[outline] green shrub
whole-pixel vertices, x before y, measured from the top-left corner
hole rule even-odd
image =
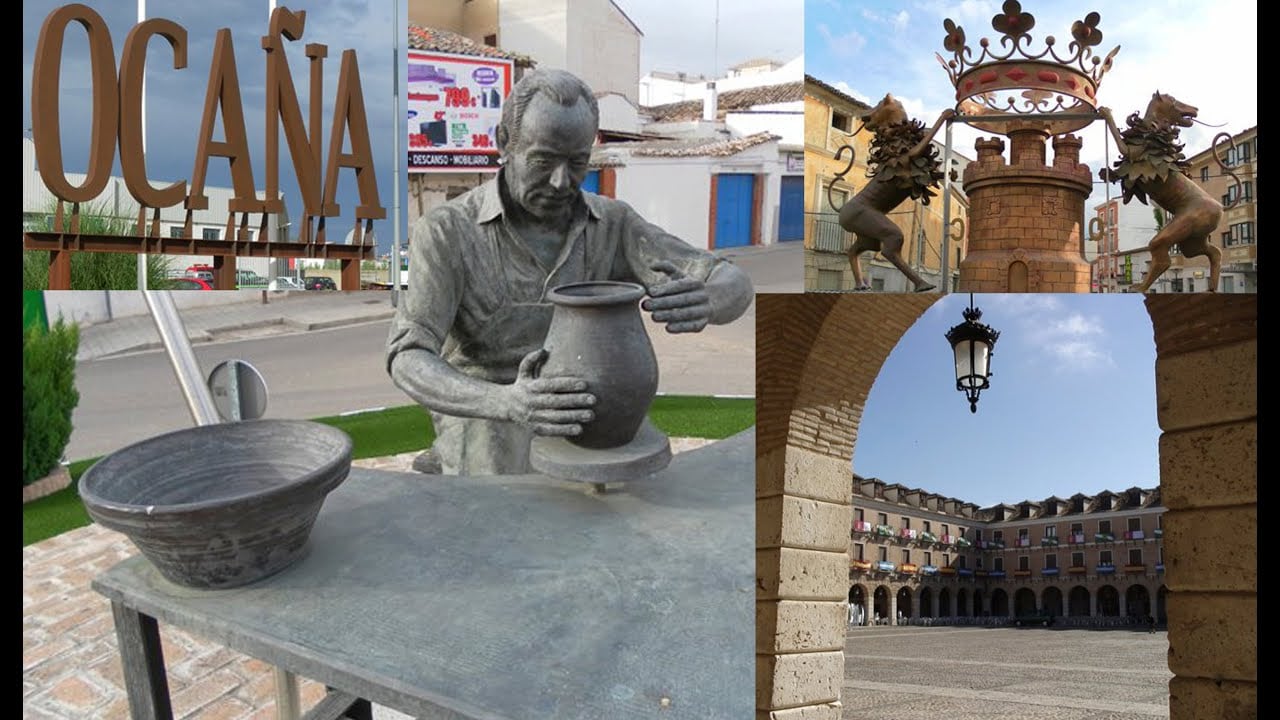
[[[64,324],[60,318],[48,331],[35,326],[24,330],[23,349],[23,485],[33,483],[51,472],[61,459],[72,430],[71,416],[80,397],[74,383],[76,354],[78,349],[78,328],[74,325]]]
[[[72,252],[71,257],[71,290],[137,290],[137,255],[124,253]],[[91,235],[132,235],[135,231],[136,218],[114,215],[106,203],[82,205],[79,226],[80,233]],[[48,275],[49,255],[48,251],[23,251],[23,290],[48,290]],[[155,290],[169,289],[171,285],[168,277],[173,261],[169,255],[148,255],[147,288]],[[27,224],[26,230],[48,232],[53,230],[54,208],[51,204],[45,217]]]

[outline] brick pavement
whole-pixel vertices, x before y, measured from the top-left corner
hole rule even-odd
[[[935,720],[939,718],[979,718],[997,720],[1148,720],[1169,717],[1169,681],[1173,676],[1167,665],[1167,633],[1123,630],[951,627],[866,627],[850,629],[845,646],[845,677],[842,696],[843,720]]]
[[[23,717],[32,720],[127,720],[127,702],[109,602],[90,588],[91,578],[138,552],[125,536],[93,524],[23,548]],[[180,720],[265,720],[275,717],[274,680],[271,666],[184,631],[161,625],[161,639],[175,716]],[[355,461],[356,466],[408,472],[416,452],[387,457]],[[301,705],[304,712],[324,697],[323,685],[300,677]],[[672,452],[688,450],[711,442],[694,438],[672,438]],[[405,716],[383,708],[375,708],[376,718],[401,718]]]

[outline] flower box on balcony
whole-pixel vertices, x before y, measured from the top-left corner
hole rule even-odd
[[[941,575],[957,575],[957,568],[947,566],[939,568],[938,573]]]
[[[1012,572],[1014,577],[1030,577],[1032,573],[1030,569],[1024,570],[1019,569]]]
[[[1163,528],[1158,528],[1153,531],[1154,537],[1158,539],[1162,538],[1163,532]]]
[[[939,574],[939,568],[934,565],[924,565],[920,567],[920,574],[922,575],[931,576]]]
[[[1143,564],[1126,564],[1123,569],[1125,573],[1145,573],[1146,566]]]
[[[1094,537],[1095,542],[1114,542],[1114,535],[1110,533],[1096,533]]]
[[[864,533],[868,533],[872,531],[872,527],[871,523],[864,521],[855,521],[853,528],[854,532]]]
[[[1059,575],[1059,568],[1055,567],[1050,568],[1041,568],[1041,576],[1055,576]],[[1083,568],[1080,569],[1083,570]]]
[[[1074,575],[1081,575],[1086,574],[1087,570],[1086,566],[1073,566],[1068,568],[1067,573]]]
[[[862,571],[867,571],[871,569],[872,565],[871,561],[859,560],[855,559],[851,561],[851,569]]]
[[[1141,540],[1145,538],[1144,532],[1141,530],[1137,530],[1135,531],[1126,531],[1124,534],[1124,538],[1127,540]]]
[[[875,569],[879,572],[891,573],[896,570],[896,566],[894,563],[886,561],[880,561],[876,563]]]
[[[938,541],[938,537],[932,533],[927,531],[924,531],[919,534],[918,540],[922,542],[929,543],[935,543]]]
[[[1041,547],[1055,547],[1059,545],[1059,539],[1055,536],[1046,536],[1041,539]]]
[[[873,530],[874,534],[880,536],[894,536],[894,528],[887,525],[876,525]]]
[[[1067,539],[1068,544],[1085,544],[1085,535],[1082,533],[1075,533],[1073,534],[1068,534]]]
[[[918,570],[918,566],[912,563],[903,563],[898,568],[898,572],[901,574],[916,574]]]
[[[960,568],[957,570],[957,574],[962,577],[972,577],[974,574],[974,570],[967,568]]]
[[[917,530],[910,528],[902,528],[899,533],[899,538],[905,540],[912,540],[916,539],[917,535]]]
[[[989,576],[989,571],[983,570],[977,570],[973,572],[975,577],[984,578]]]
[[[955,536],[948,534],[942,534],[939,541],[943,545],[950,545],[956,543],[956,539]]]
[[[1096,573],[1100,575],[1107,574],[1115,574],[1115,565],[1103,565],[1099,564],[1095,569]]]

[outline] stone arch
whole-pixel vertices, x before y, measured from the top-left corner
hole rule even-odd
[[[1007,617],[1009,614],[1010,605],[1007,591],[998,587],[991,592],[990,605],[990,615],[994,617]]]
[[[974,589],[972,593],[972,617],[979,617],[983,615],[989,609],[984,603],[984,595],[981,589]]]
[[[903,586],[896,592],[896,609],[898,614],[905,618],[909,618],[914,617],[913,608],[913,594],[910,587]]]
[[[1024,293],[1029,292],[1029,277],[1028,266],[1024,261],[1016,260],[1009,265],[1008,272],[1007,291],[1010,293]]]
[[[1036,594],[1033,590],[1027,587],[1023,587],[1016,590],[1014,594],[1014,614],[1018,616],[1034,614],[1038,610]]]
[[[966,617],[970,615],[970,610],[969,599],[967,591],[964,587],[957,590],[957,598],[956,615],[960,617]]]
[[[867,592],[865,587],[861,583],[856,583],[850,586],[848,600],[850,604],[856,604],[860,605],[864,603]]]
[[[1072,617],[1087,617],[1091,615],[1090,604],[1091,606],[1091,594],[1088,588],[1083,585],[1076,585],[1069,590],[1068,599],[1068,615]]]
[[[931,588],[924,586],[918,591],[918,613],[919,617],[933,617],[936,615]]]
[[[1060,617],[1064,615],[1064,605],[1062,592],[1059,587],[1051,585],[1044,590],[1041,597],[1041,606],[1044,612],[1052,617]]]
[[[884,585],[878,585],[875,589],[873,596],[873,618],[886,619],[891,617],[890,606],[890,589]]]
[[[1136,583],[1129,586],[1125,592],[1125,615],[1145,619],[1153,610],[1149,589],[1144,584]]]
[[[947,617],[953,615],[951,603],[951,593],[949,588],[943,587],[938,591],[938,608],[937,615]]]
[[[824,607],[845,603],[850,524],[849,468],[865,401],[884,361],[906,331],[939,295],[779,294],[758,296],[756,303],[756,448],[758,537],[774,539],[757,550],[758,637],[774,639],[758,649],[759,709],[764,715],[776,709],[829,705],[840,700],[843,651],[812,648],[842,648],[844,627],[827,619],[839,616]],[[1229,705],[1247,715],[1257,711],[1257,550],[1224,556],[1193,551],[1193,547],[1218,543],[1215,527],[1257,527],[1257,296],[1201,296],[1152,295],[1145,298],[1156,344],[1156,408],[1160,431],[1160,483],[1164,513],[1166,562],[1173,589],[1168,595],[1172,714],[1179,717],[1202,711],[1223,716]],[[784,527],[783,519],[799,514],[821,518],[822,527]],[[803,611],[781,613],[778,606],[789,600],[805,601]],[[778,631],[784,615],[801,633]],[[1232,647],[1232,652],[1202,652],[1209,647]],[[807,637],[806,644],[792,644],[795,637]],[[1222,624],[1224,615],[1240,620]]]
[[[1117,617],[1121,616],[1120,609],[1120,596],[1118,590],[1113,586],[1109,584],[1104,584],[1096,591],[1096,616]]]

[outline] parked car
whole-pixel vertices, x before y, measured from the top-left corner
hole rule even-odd
[[[188,270],[185,279],[196,279],[204,282],[208,284],[212,287],[214,284],[214,275],[212,271],[200,270],[198,271]]]
[[[269,286],[270,290],[284,291],[289,290],[303,290],[301,284],[293,278],[285,276],[279,276]]]
[[[308,290],[337,290],[337,286],[333,280],[326,276],[316,276],[306,278],[304,282],[304,288]]]
[[[170,280],[170,288],[174,290],[212,290],[214,289],[211,283],[199,278],[183,277],[185,278],[177,278]]]
[[[255,272],[247,270],[237,271],[237,286],[241,288],[265,288],[268,284],[268,280]]]

